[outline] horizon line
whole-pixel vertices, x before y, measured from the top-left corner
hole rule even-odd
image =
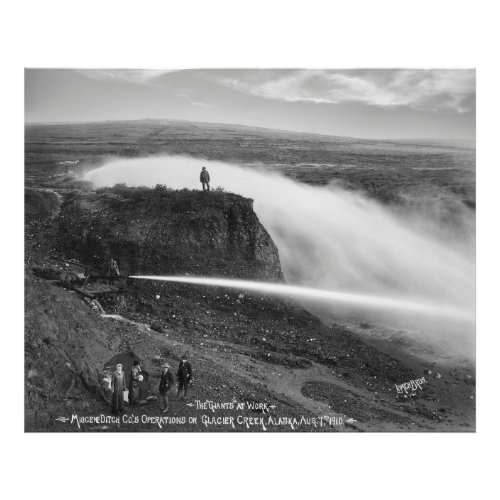
[[[429,142],[452,141],[464,141],[476,143],[476,137],[472,138],[464,138],[448,137],[436,138],[414,137],[388,138],[376,138],[368,137],[336,135],[316,132],[310,132],[276,128],[248,125],[238,123],[197,121],[185,119],[167,118],[135,118],[131,119],[120,119],[84,120],[44,121],[24,121],[25,126],[41,125],[41,126],[73,124],[74,125],[82,124],[103,123],[142,122],[148,121],[155,122],[176,122],[211,125],[223,125],[265,130],[295,134],[303,134],[323,137],[344,139],[363,140],[378,142],[405,141],[424,141]]]

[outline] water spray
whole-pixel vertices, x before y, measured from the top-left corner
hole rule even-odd
[[[282,296],[282,297],[306,299],[319,302],[327,302],[361,307],[376,310],[386,310],[410,312],[429,316],[449,318],[474,322],[474,312],[449,306],[435,305],[421,301],[412,301],[393,298],[337,291],[310,288],[278,283],[262,282],[231,279],[196,277],[170,276],[131,276],[128,278],[137,279],[173,282],[194,285],[231,288],[264,294]]]
[[[367,320],[383,330],[388,329],[438,347],[445,344],[447,354],[460,347],[466,357],[474,352],[475,334],[475,248],[465,239],[445,236],[440,222],[417,210],[405,209],[400,214],[358,192],[347,191],[336,184],[328,187],[310,186],[254,166],[245,168],[237,165],[184,156],[160,156],[155,157],[113,160],[84,176],[97,187],[110,186],[124,182],[131,186],[154,186],[159,183],[175,189],[199,189],[198,178],[202,166],[207,166],[216,186],[218,182],[227,190],[253,199],[255,212],[277,247],[283,275],[292,285],[209,278],[159,277],[143,276],[138,279],[150,279],[208,286],[218,286],[296,299],[326,322]],[[465,207],[456,212],[461,228],[475,228],[474,214],[457,199],[454,207]],[[430,199],[431,213],[439,213],[441,205],[435,206]]]

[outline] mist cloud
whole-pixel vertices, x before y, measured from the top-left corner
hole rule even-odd
[[[433,304],[434,308],[456,308],[473,319],[475,314],[475,265],[473,248],[451,241],[443,241],[424,230],[425,220],[410,226],[408,217],[399,217],[377,202],[335,186],[327,188],[306,185],[274,173],[218,162],[180,156],[113,160],[104,166],[88,173],[85,177],[99,187],[125,183],[130,186],[154,186],[161,183],[173,188],[200,189],[198,180],[201,167],[206,166],[212,178],[212,189],[221,186],[226,190],[254,199],[254,208],[260,220],[277,245],[282,266],[287,283],[340,292],[368,294]],[[341,314],[341,309],[331,309],[332,314]]]

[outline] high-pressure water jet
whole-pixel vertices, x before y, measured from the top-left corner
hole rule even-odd
[[[285,297],[306,299],[314,301],[342,304],[376,310],[403,311],[419,314],[426,316],[441,317],[474,322],[474,311],[469,311],[450,306],[438,306],[422,301],[403,300],[390,297],[377,296],[310,288],[285,284],[231,279],[196,277],[162,276],[131,276],[129,278],[146,280],[165,281],[194,285],[231,288],[265,294]]]

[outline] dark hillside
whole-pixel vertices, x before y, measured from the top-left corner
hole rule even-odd
[[[159,186],[153,189],[117,186],[92,193],[75,195],[62,205],[59,221],[59,228],[62,250],[67,257],[76,258],[85,263],[104,270],[111,257],[117,260],[122,274],[172,274],[187,273],[200,275],[223,276],[274,281],[282,278],[277,248],[253,211],[252,200],[233,194],[220,192],[176,191]]]

